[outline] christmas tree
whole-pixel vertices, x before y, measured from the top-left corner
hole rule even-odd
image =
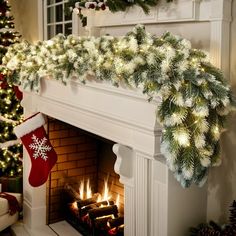
[[[22,147],[13,132],[14,125],[17,125],[22,118],[23,111],[20,105],[21,94],[18,89],[18,88],[14,86],[7,83],[7,73],[2,67],[0,70],[0,176],[16,176],[22,174],[22,163],[21,159],[22,153]],[[6,54],[8,46],[18,41],[19,35],[14,29],[13,17],[10,14],[11,7],[8,5],[8,1],[0,0],[0,66],[2,63],[2,57]]]

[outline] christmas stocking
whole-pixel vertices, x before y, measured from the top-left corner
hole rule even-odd
[[[45,120],[41,113],[37,113],[37,114],[29,118],[19,125],[14,128],[15,133],[17,137],[21,139],[23,144],[27,150],[28,153],[31,159],[32,165],[29,177],[29,182],[31,186],[36,187],[40,186],[46,182],[50,171],[55,164],[57,160],[57,155],[52,146],[48,138],[44,128]]]

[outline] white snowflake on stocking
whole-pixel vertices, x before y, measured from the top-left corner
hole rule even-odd
[[[33,156],[36,160],[39,157],[46,161],[48,159],[47,152],[51,150],[52,148],[50,146],[46,145],[47,139],[46,137],[45,137],[41,139],[38,138],[33,134],[31,138],[32,138],[33,141],[34,142],[29,145],[30,149],[34,150]]]

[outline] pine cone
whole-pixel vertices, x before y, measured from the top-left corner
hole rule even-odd
[[[207,227],[205,228],[203,228],[199,231],[198,236],[220,236],[220,232],[217,230]]]
[[[229,216],[230,221],[230,225],[233,226],[234,225],[235,230],[236,228],[235,229],[236,225],[236,201],[233,201],[233,203],[230,210],[230,218]]]
[[[236,232],[231,226],[227,226],[222,233],[221,236],[236,236]]]

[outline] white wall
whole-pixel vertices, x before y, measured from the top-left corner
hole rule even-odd
[[[15,19],[15,22],[14,20],[16,30],[22,35],[22,38],[32,42],[36,41],[39,39],[38,28],[38,0],[9,0],[9,4],[11,5],[12,9],[11,9],[12,14]]]
[[[183,36],[184,37],[190,40],[191,40],[192,44],[193,47],[200,48],[209,51],[210,45],[209,39],[210,31],[210,24],[206,22],[199,22],[194,25],[194,30],[192,23],[183,23],[179,24],[173,23],[166,24],[152,25],[146,25],[146,30],[151,33],[158,35],[162,35],[164,33],[168,31],[174,34]],[[120,36],[122,31],[122,35],[123,34],[125,34],[123,32],[128,32],[133,29],[134,25],[130,25],[132,26],[112,27],[108,27],[103,30],[103,33],[107,33],[116,36]]]

